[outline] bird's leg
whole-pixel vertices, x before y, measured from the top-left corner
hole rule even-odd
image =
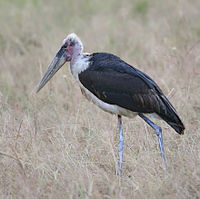
[[[123,133],[122,124],[122,120],[121,115],[118,115],[118,119],[119,135],[119,141],[118,150],[119,158],[118,169],[117,174],[120,175],[121,175],[122,169],[123,152],[124,148],[124,144]]]
[[[149,119],[144,115],[140,113],[139,112],[139,116],[154,129],[158,137],[159,144],[161,155],[162,160],[163,164],[163,168],[166,169],[166,163],[164,149],[162,134],[162,130],[161,127],[160,127],[155,124]]]

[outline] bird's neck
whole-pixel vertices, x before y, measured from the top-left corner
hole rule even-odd
[[[72,57],[71,61],[70,62],[70,67],[72,75],[74,76],[77,81],[78,79],[78,74],[79,74],[83,71],[87,69],[89,66],[89,54],[87,53],[81,53],[77,55]]]
[[[78,60],[82,53],[78,52],[75,52],[72,57],[70,63],[70,65],[72,65]]]

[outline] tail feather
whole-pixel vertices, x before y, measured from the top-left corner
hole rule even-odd
[[[162,119],[170,125],[176,132],[180,134],[184,134],[184,131],[185,127],[178,115],[175,109],[169,101],[163,94],[162,97],[161,95],[162,99],[162,100],[165,105],[165,110],[160,112],[159,115]]]
[[[184,127],[184,125],[176,113],[175,114],[174,112],[173,117],[168,117],[165,115],[160,114],[160,117],[172,127],[176,132],[180,134],[184,134],[185,125]]]

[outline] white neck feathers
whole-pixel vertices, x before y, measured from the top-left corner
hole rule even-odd
[[[90,55],[87,53],[81,53],[81,54],[76,57],[76,58],[71,60],[70,65],[71,72],[72,74],[79,83],[79,80],[78,75],[89,67],[90,62],[89,61]]]

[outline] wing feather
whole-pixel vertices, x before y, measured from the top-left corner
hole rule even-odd
[[[160,108],[160,101],[158,95],[155,90],[156,89],[149,88],[147,84],[136,74],[135,75],[126,73],[122,73],[118,71],[112,69],[106,70],[102,71],[86,70],[79,75],[80,82],[91,92],[97,97],[103,101],[110,104],[114,104],[130,110],[136,112],[141,112],[145,113],[158,112]]]
[[[157,84],[147,75],[141,71],[133,67],[122,60],[118,57],[114,55],[107,53],[95,53],[91,55],[89,68],[79,74],[79,79],[82,84],[91,92],[97,97],[101,100],[105,102],[110,104],[114,104],[119,106],[130,110],[134,112],[147,113],[156,113],[179,133],[182,134],[185,128],[176,111],[172,104],[169,101]]]

